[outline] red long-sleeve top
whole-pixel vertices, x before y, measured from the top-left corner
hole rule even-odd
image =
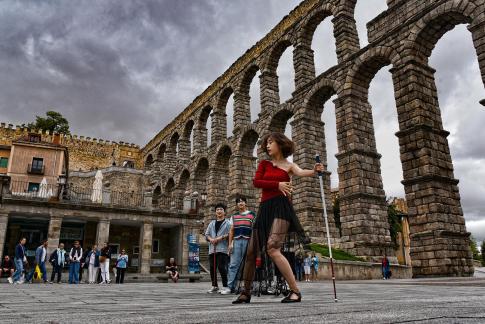
[[[278,189],[279,182],[290,182],[290,177],[288,173],[284,170],[278,167],[273,165],[273,163],[267,160],[264,160],[259,163],[253,182],[254,187],[262,189],[261,202],[263,202],[274,197],[284,195],[284,193]]]

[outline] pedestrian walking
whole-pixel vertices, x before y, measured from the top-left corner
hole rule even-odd
[[[44,283],[48,283],[47,276],[47,271],[45,265],[46,260],[47,262],[47,250],[48,242],[47,240],[43,240],[41,245],[36,249],[35,254],[35,261],[30,271],[26,277],[26,281],[30,283],[33,283],[33,278],[37,267],[39,267],[39,269],[42,275],[42,279]]]
[[[69,256],[70,265],[69,270],[69,284],[78,284],[79,282],[79,275],[81,259],[83,254],[83,250],[81,246],[80,245],[79,241],[75,241],[73,246],[70,251]]]
[[[12,283],[17,284],[21,284],[24,282],[21,279],[24,269],[24,264],[28,265],[27,264],[27,259],[25,254],[25,250],[26,238],[21,238],[15,249],[15,255],[14,259],[15,271],[11,279],[9,277],[9,282]]]
[[[222,289],[221,294],[228,294],[235,293],[238,281],[238,277],[245,255],[246,255],[247,245],[251,236],[253,222],[256,216],[254,212],[247,209],[247,200],[243,197],[236,198],[236,204],[239,211],[231,216],[231,227],[229,233],[229,248],[230,262],[228,272],[228,288]]]
[[[96,283],[97,278],[98,270],[100,266],[99,258],[100,256],[100,252],[97,248],[97,246],[95,243],[88,252],[85,259],[85,262],[88,266],[88,284],[92,284]]]
[[[109,284],[110,282],[110,274],[109,270],[111,255],[110,247],[108,242],[105,242],[100,252],[100,257],[99,259],[100,263],[100,267],[102,280],[100,284]]]
[[[228,243],[229,231],[231,224],[230,220],[225,218],[226,205],[220,203],[215,206],[216,219],[211,221],[206,230],[205,234],[206,240],[210,243],[209,248],[210,271],[211,275],[212,286],[208,293],[215,293],[219,292],[217,277],[217,269],[221,275],[222,283],[224,288],[228,288],[227,273],[227,268],[229,259],[228,252]]]
[[[314,281],[318,280],[319,261],[319,259],[317,255],[313,252],[311,260],[311,275],[312,281]]]
[[[122,249],[120,254],[117,259],[116,266],[116,283],[119,284],[123,284],[124,280],[125,273],[128,263],[128,256],[125,251],[126,250]]]
[[[387,255],[384,255],[381,262],[381,268],[384,281],[385,280],[390,279],[390,272],[391,274],[390,268],[390,264]]]
[[[274,132],[262,138],[261,150],[269,155],[270,160],[262,160],[259,164],[253,181],[254,187],[262,189],[261,202],[253,228],[253,232],[248,247],[243,276],[244,284],[244,289],[241,294],[233,303],[237,304],[250,302],[252,285],[256,268],[255,263],[257,258],[267,253],[282,275],[290,288],[290,292],[281,302],[286,303],[301,302],[301,294],[296,282],[292,269],[288,261],[281,252],[282,245],[288,233],[295,233],[303,244],[310,243],[309,242],[294,210],[290,199],[293,189],[291,181],[291,176],[306,177],[312,177],[323,170],[323,166],[320,162],[315,164],[313,170],[304,170],[286,159],[293,154],[295,147],[294,143],[283,134]]]
[[[61,283],[62,273],[64,267],[66,263],[66,252],[64,249],[64,244],[60,242],[57,249],[52,252],[49,258],[49,261],[52,266],[52,269],[51,278],[50,282],[53,283],[55,279],[56,274],[57,276],[57,283]]]

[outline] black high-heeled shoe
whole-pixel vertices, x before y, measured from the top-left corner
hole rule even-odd
[[[246,303],[250,303],[251,299],[251,294],[244,291],[237,297],[237,299],[233,301],[232,300],[232,304],[239,304]],[[240,297],[245,296],[242,298]]]
[[[301,302],[301,300],[302,296],[300,292],[289,291],[291,292],[288,295],[288,296],[281,300],[281,303],[290,303]],[[294,294],[298,296],[298,299],[291,299],[291,298],[293,294]]]

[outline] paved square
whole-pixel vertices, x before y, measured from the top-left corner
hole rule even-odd
[[[368,281],[338,282],[339,303],[333,302],[330,282],[312,283],[301,283],[303,302],[299,304],[288,305],[282,304],[274,296],[254,297],[250,305],[231,305],[233,296],[210,295],[205,293],[210,283],[162,283],[154,284],[144,283],[117,285],[86,285],[70,286],[66,284],[59,285],[27,284],[17,286],[4,284],[0,285],[0,323],[90,323],[94,322],[113,323],[169,323],[264,322],[339,323],[400,323],[419,322],[442,323],[485,323],[485,278],[474,278],[468,279],[459,278],[455,279]]]

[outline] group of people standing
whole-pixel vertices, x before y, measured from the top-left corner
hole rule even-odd
[[[295,271],[297,280],[301,282],[303,278],[307,282],[318,280],[319,261],[318,257],[313,252],[310,256],[310,253],[307,253],[305,257],[304,257],[303,253],[298,253],[295,260]]]
[[[15,270],[8,279],[9,283],[14,284],[21,284],[25,282],[32,283],[36,272],[41,275],[41,280],[45,283],[61,283],[63,269],[69,264],[69,284],[79,284],[82,280],[84,270],[88,270],[88,283],[110,284],[110,267],[111,253],[108,242],[105,242],[102,248],[98,249],[97,245],[93,245],[91,248],[84,251],[79,241],[75,241],[69,252],[64,249],[64,244],[60,243],[56,249],[48,257],[47,252],[48,240],[43,240],[41,245],[36,249],[34,262],[30,266],[30,270],[24,274],[24,270],[25,266],[29,266],[25,252],[26,239],[22,238],[16,246],[15,251],[14,262]],[[123,248],[116,261],[116,283],[123,283],[125,273],[128,263],[128,256]],[[46,262],[50,263],[52,267],[50,281],[48,281],[47,276]]]
[[[222,203],[215,206],[216,219],[210,222],[204,235],[209,243],[209,258],[212,286],[208,293],[214,293],[219,292],[217,281],[216,267],[221,276],[223,287],[220,294],[229,294],[235,292],[236,276],[242,264],[242,275],[243,291],[232,304],[250,303],[251,297],[251,289],[257,265],[263,255],[268,255],[286,281],[290,289],[290,293],[281,302],[286,303],[300,302],[302,297],[291,267],[286,257],[282,254],[281,249],[288,233],[295,233],[302,244],[310,243],[296,215],[291,202],[292,189],[291,176],[310,177],[323,170],[323,166],[320,162],[315,164],[313,169],[305,170],[286,159],[295,151],[295,144],[283,134],[274,132],[262,138],[261,149],[269,155],[270,160],[262,160],[259,164],[253,182],[254,187],[262,189],[261,200],[257,216],[252,212],[247,210],[245,198],[239,198],[236,202],[238,206],[238,212],[229,219],[225,217],[226,208]],[[318,272],[318,260],[315,264]]]

